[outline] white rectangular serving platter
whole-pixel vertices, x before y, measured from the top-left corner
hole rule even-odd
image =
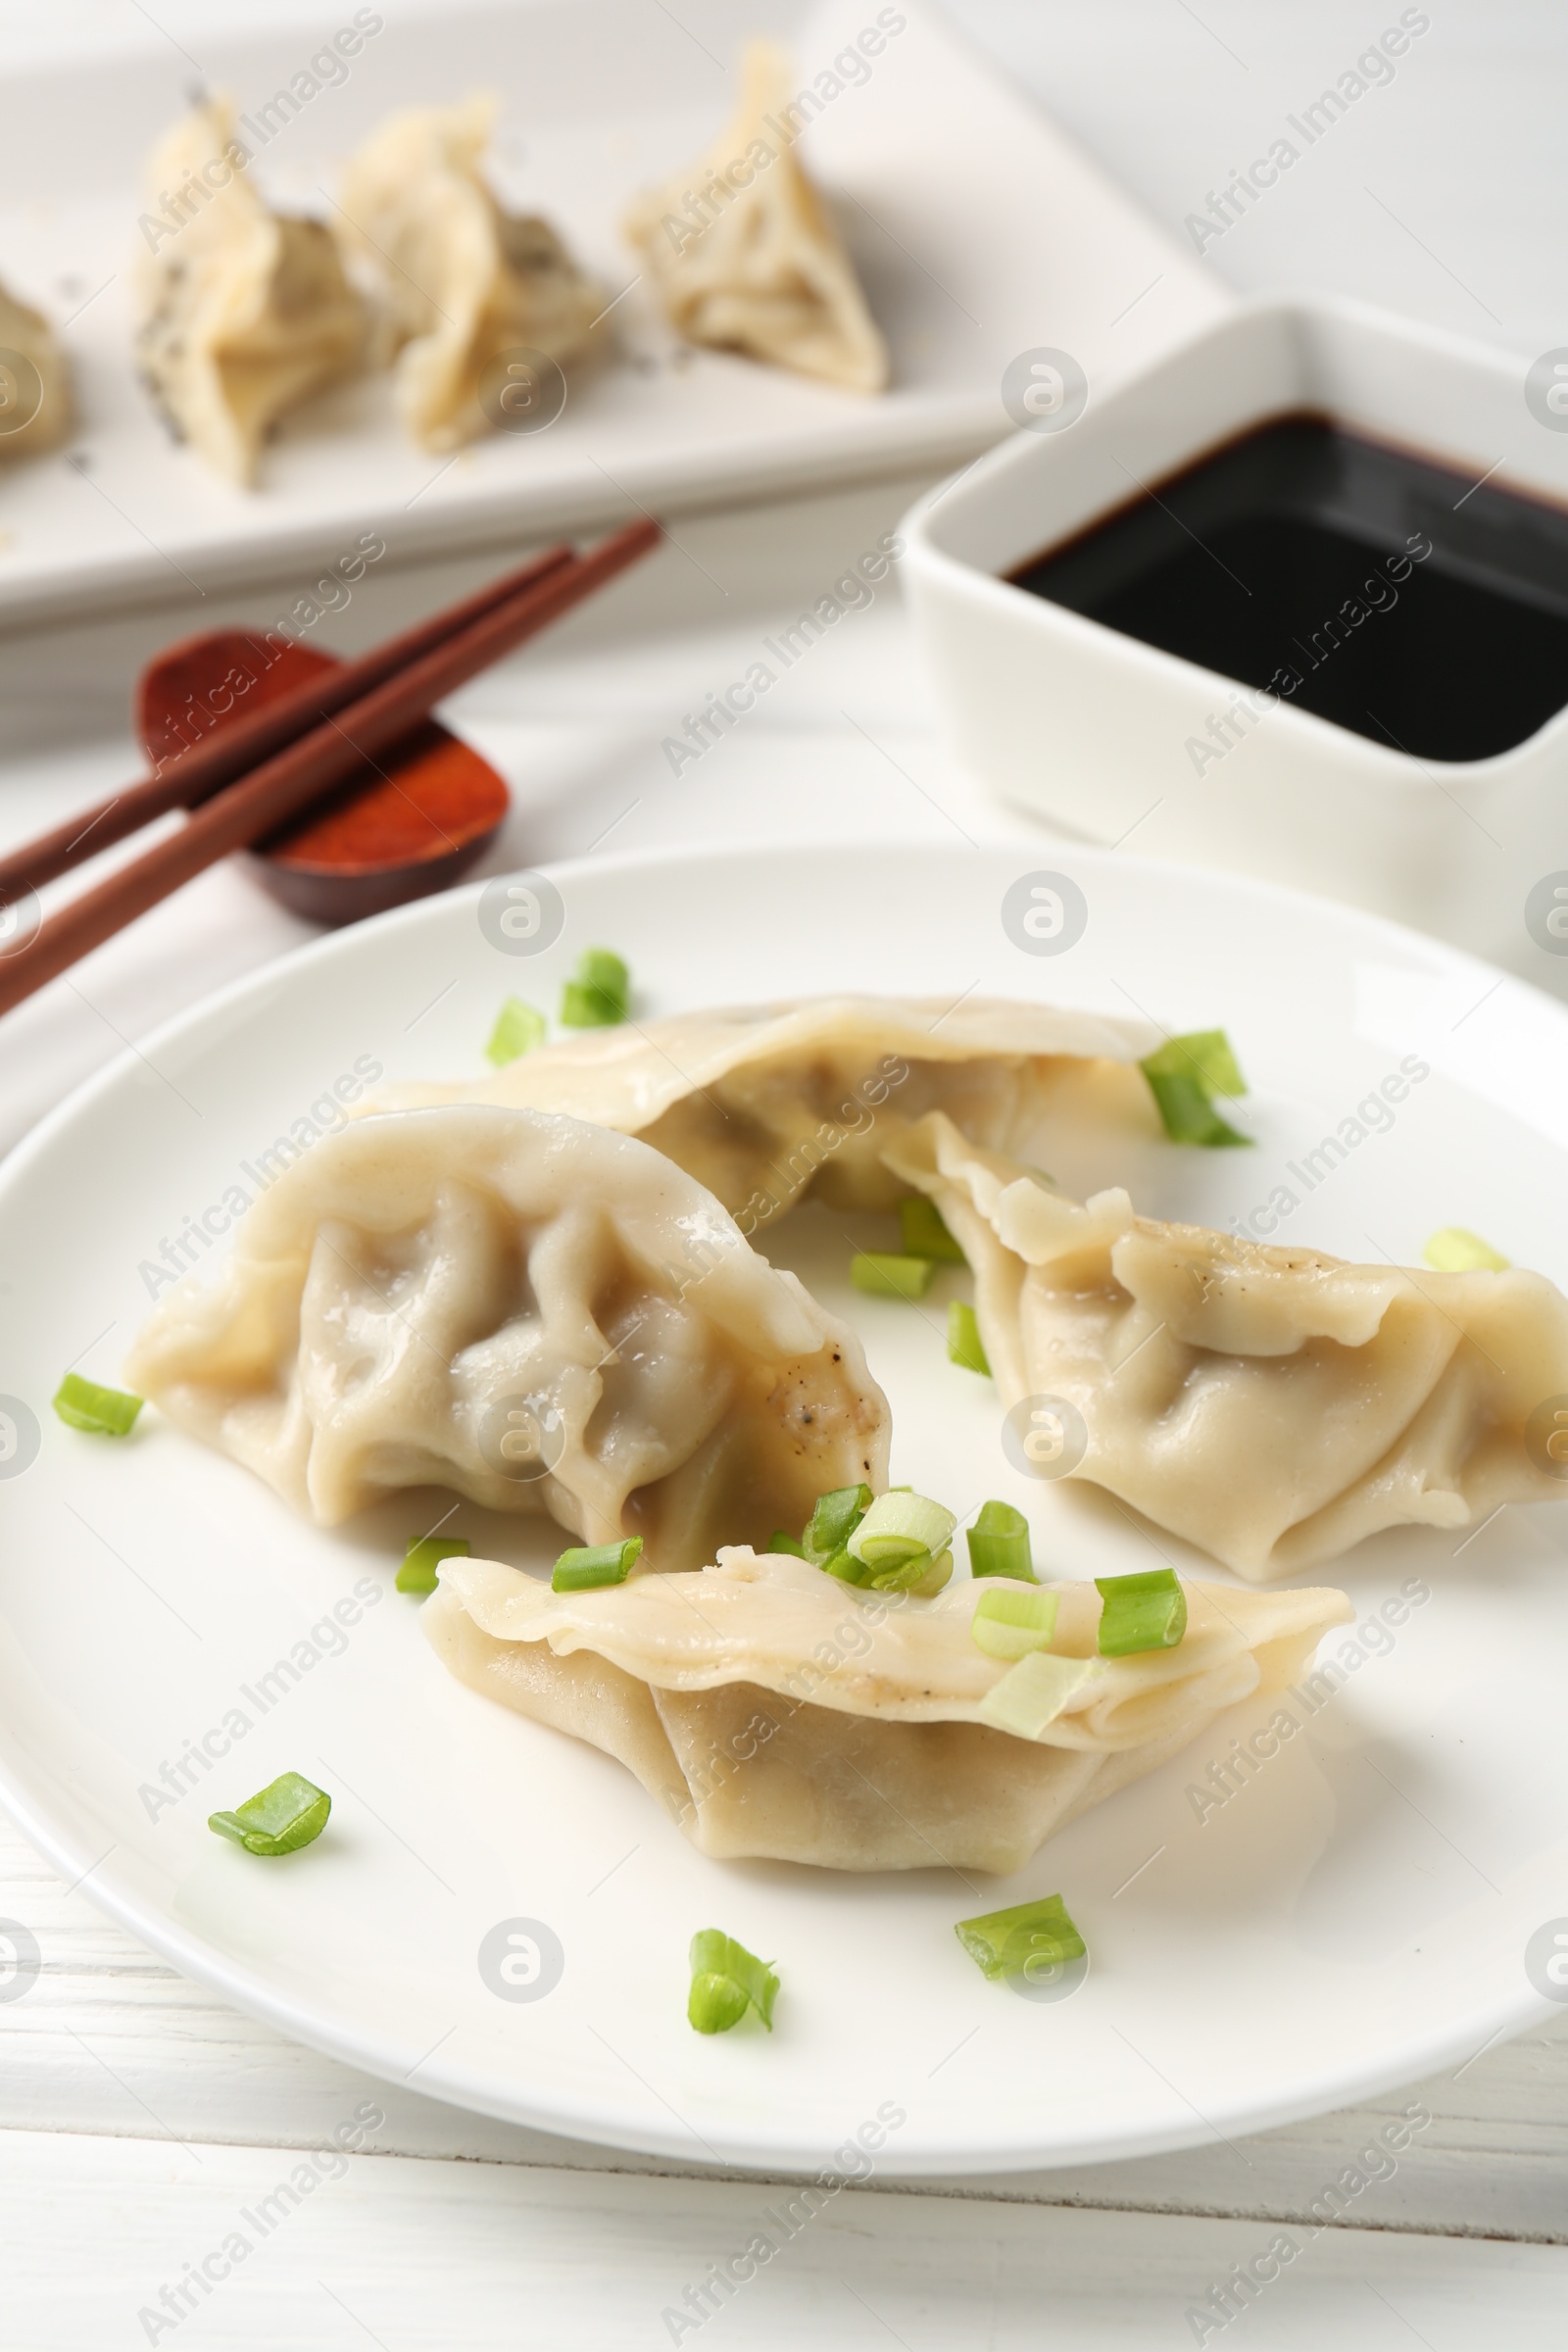
[[[230,487],[166,436],[133,371],[133,288],[145,157],[204,80],[251,114],[298,82],[321,48],[299,31],[192,53],[147,24],[146,45],[119,60],[13,75],[0,89],[0,282],[46,313],[60,331],[75,383],[77,427],[63,451],[0,466],[0,627],[247,579],[309,580],[373,530],[394,559],[609,523],[643,506],[664,513],[971,457],[1006,431],[999,381],[1009,359],[1041,343],[1068,348],[1102,384],[1116,381],[1224,314],[1233,299],[926,7],[901,0],[881,53],[835,68],[879,14],[874,0],[713,2],[674,14],[642,0],[527,0],[519,6],[391,12],[349,64],[277,127],[254,166],[271,201],[325,217],[341,161],[391,110],[496,89],[502,102],[492,172],[505,202],[546,212],[619,301],[617,359],[577,387],[548,432],[488,438],[454,459],[433,457],[404,437],[384,372],[323,395],[287,418],[252,491]],[[738,50],[756,30],[784,40],[806,85],[826,93],[800,151],[832,201],[893,355],[893,388],[872,401],[674,340],[647,297],[618,225],[629,196],[697,159],[729,117]]]

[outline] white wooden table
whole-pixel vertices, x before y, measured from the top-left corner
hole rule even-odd
[[[686,2291],[750,2235],[768,2185],[526,2132],[454,2111],[294,2047],[171,1972],[56,1878],[0,1823],[0,1914],[32,1930],[44,1964],[24,1998],[0,2003],[0,2337],[6,2352],[98,2352],[122,2344],[432,2347],[635,2346],[707,2340],[796,2347],[807,2330],[843,2346],[1170,2346],[1222,2336],[1257,2347],[1505,2344],[1524,2352],[1568,2340],[1568,2015],[1368,2107],[1181,2156],[991,2180],[874,2182],[846,2194],[700,2328]],[[658,751],[661,737],[894,520],[919,484],[888,483],[743,514],[685,517],[673,548],[453,706],[464,726],[514,781],[516,808],[493,865],[656,841],[1038,836],[944,766],[895,595],[848,618],[743,726],[676,784]],[[1389,300],[1534,350],[1567,339],[1557,229],[1568,64],[1561,13],[1467,7],[1436,16],[1420,82],[1378,94],[1389,125],[1324,162],[1322,193],[1220,255],[1237,282],[1368,283]],[[989,0],[964,12],[1175,224],[1271,115],[1349,61],[1384,21],[1336,4],[1310,13],[1136,0],[1112,13]],[[76,1079],[195,995],[307,935],[234,873],[211,873],[0,1027],[0,1143],[8,1143]],[[132,771],[125,698],[137,662],[183,629],[270,613],[278,582],[247,598],[153,611],[0,645],[0,838],[14,839]],[[218,2284],[180,2288],[321,2138],[368,2101],[384,2119]],[[1497,315],[1491,326],[1421,254],[1347,233],[1353,179],[1382,140],[1398,209],[1423,225]],[[480,576],[482,564],[370,574],[332,640],[351,651]],[[1368,2185],[1339,2227],[1320,2230],[1311,2211],[1384,2118],[1414,2106],[1430,2116],[1390,2177]],[[0,48],[56,37],[131,38],[122,0],[74,0],[41,28],[5,0]],[[1285,2233],[1295,2250],[1281,2277],[1227,2325],[1193,2317],[1229,2273]],[[197,0],[162,15],[194,24]]]

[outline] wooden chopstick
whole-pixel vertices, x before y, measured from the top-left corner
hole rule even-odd
[[[653,548],[663,534],[652,519],[640,521],[514,592],[380,684],[348,704],[196,808],[181,828],[93,888],[46,914],[32,940],[0,961],[0,1012],[4,1012],[223,856],[266,837],[328,793],[359,766],[404,735],[458,687],[557,618]]]
[[[520,568],[333,671],[309,680],[165,763],[152,775],[91,808],[82,809],[61,826],[0,857],[0,902],[11,902],[68,871],[74,860],[83,863],[174,808],[194,808],[328,716],[396,674],[473,620],[573,561],[571,548],[559,544]]]

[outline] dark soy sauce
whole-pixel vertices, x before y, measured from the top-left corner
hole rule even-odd
[[[1198,462],[1059,548],[1009,574],[1017,586],[1252,688],[1271,689],[1325,719],[1426,760],[1472,761],[1509,751],[1568,704],[1568,512],[1485,484],[1413,454],[1358,438],[1312,415],[1271,420]]]

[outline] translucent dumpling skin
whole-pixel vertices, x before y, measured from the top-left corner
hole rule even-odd
[[[392,116],[349,162],[333,225],[346,251],[375,286],[397,351],[396,396],[404,424],[425,447],[438,451],[459,447],[499,421],[481,402],[488,368],[508,351],[538,351],[564,368],[587,355],[611,297],[576,264],[548,220],[506,214],[482,174],[482,158],[493,128],[497,102],[484,95],[455,107],[406,109]]]
[[[664,185],[649,190],[630,208],[625,226],[674,328],[692,343],[729,350],[859,393],[879,393],[889,382],[888,353],[836,227],[793,147],[805,122],[784,53],[760,40],[748,46],[736,114],[708,153]]]
[[[1074,1470],[1250,1579],[1267,1579],[1337,1557],[1365,1537],[1401,1524],[1463,1530],[1508,1502],[1562,1499],[1562,1488],[1526,1444],[1531,1414],[1568,1390],[1568,1301],[1544,1276],[1519,1270],[1447,1273],[1350,1264],[1319,1251],[1259,1245],[1225,1232],[1138,1218],[1124,1190],[1106,1191],[1082,1204],[1048,1190],[1011,1160],[971,1144],[938,1113],[889,1147],[896,1170],[935,1200],[976,1272],[976,1313],[989,1361],[1008,1407],[1029,1396],[1064,1399],[1081,1415],[1086,1448]]]
[[[713,1197],[644,1144],[567,1118],[481,1107],[456,1107],[371,1117],[322,1140],[248,1211],[226,1264],[186,1278],[161,1301],[133,1348],[126,1377],[171,1418],[261,1475],[304,1514],[331,1525],[402,1487],[443,1485],[493,1508],[549,1513],[590,1544],[640,1535],[650,1567],[688,1568],[725,1541],[765,1541],[776,1526],[803,1526],[820,1493],[847,1484],[886,1485],[889,1411],[854,1335],[751,1249]]]
[[[893,1140],[935,1107],[946,1111],[968,1136],[1073,1177],[1103,1183],[1126,1174],[1128,1149],[1162,1132],[1137,1059],[1158,1042],[1158,1032],[1142,1023],[1006,1000],[909,1000],[839,996],[789,1004],[697,1011],[561,1039],[479,1080],[399,1084],[382,1090],[376,1102],[394,1107],[466,1099],[558,1110],[644,1138],[714,1192],[750,1235],[808,1194],[836,1207],[891,1210],[909,1187],[883,1163]]]
[[[1095,1665],[1037,1740],[992,1727],[982,1708],[1007,1669],[974,1643],[969,1621],[986,1585],[960,1581],[933,1599],[858,1592],[800,1559],[736,1546],[700,1571],[566,1595],[501,1562],[449,1559],[421,1617],[430,1642],[451,1672],[486,1696],[615,1755],[707,1855],[774,1859],[862,1871],[949,1866],[1010,1873],[1067,1822],[1186,1747],[1226,1706],[1285,1688],[1300,1676],[1325,1631],[1352,1615],[1347,1596],[1330,1589],[1261,1593],[1187,1585],[1187,1633],[1177,1648],[1096,1662],[1100,1598],[1091,1583],[1061,1585],[1054,1651]]]
[[[0,460],[39,454],[60,444],[70,428],[72,412],[67,368],[51,327],[43,316],[0,287]]]
[[[249,150],[235,131],[233,103],[222,97],[198,105],[151,158],[144,238],[151,246],[139,258],[137,359],[147,391],[173,433],[217,472],[241,485],[253,481],[263,444],[280,417],[302,400],[356,370],[366,350],[368,316],[347,281],[331,235],[319,221],[273,213],[254,180]]]

